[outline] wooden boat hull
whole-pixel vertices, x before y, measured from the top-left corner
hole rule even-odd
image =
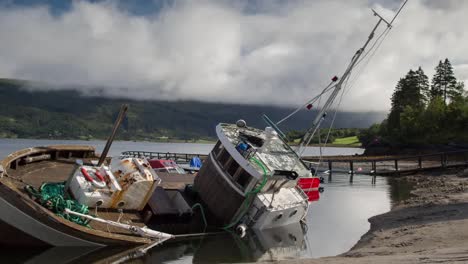
[[[61,230],[57,228],[57,223],[51,218],[48,219],[33,210],[29,210],[26,204],[21,204],[21,200],[17,200],[15,196],[13,199],[8,199],[11,195],[3,195],[9,191],[5,189],[5,185],[0,185],[0,212],[1,210],[0,220],[4,223],[0,237],[2,244],[13,246],[25,245],[30,246],[71,246],[96,247],[105,246],[104,241],[97,241],[97,239],[84,239],[75,235],[73,230]]]
[[[11,177],[8,174],[0,178],[0,219],[1,225],[0,240],[2,245],[17,246],[58,246],[93,247],[134,245],[150,243],[150,239],[131,235],[107,232],[100,230],[96,230],[78,225],[62,218],[38,204],[21,190],[14,182],[22,180],[19,176]],[[66,153],[70,158],[74,158],[73,155],[84,156],[94,154],[94,148],[86,146],[55,146],[49,147],[33,148],[19,151],[9,155],[6,159],[2,161],[2,165],[7,171],[19,165],[18,160],[29,155],[40,155],[43,153],[60,152],[61,154]]]

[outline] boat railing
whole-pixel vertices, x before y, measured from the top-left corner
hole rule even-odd
[[[179,163],[190,162],[191,158],[198,157],[202,160],[206,159],[208,155],[204,154],[184,153],[159,152],[143,151],[123,151],[120,156],[123,157],[144,157],[148,159],[169,159]]]

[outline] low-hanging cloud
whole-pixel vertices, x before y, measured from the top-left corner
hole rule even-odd
[[[52,15],[47,7],[12,7],[0,9],[0,77],[25,79],[48,83],[50,89],[78,88],[87,93],[99,86],[107,95],[140,99],[192,99],[205,101],[270,104],[294,106],[317,94],[333,75],[341,75],[353,54],[364,42],[377,20],[370,11],[371,7],[390,19],[398,5],[393,0],[390,5],[384,1],[338,1],[330,0],[308,1],[256,1],[255,9],[248,8],[248,1],[178,1],[163,8],[153,15],[137,16],[126,11],[111,2],[90,3],[85,1],[75,1],[70,10],[60,15]],[[468,1],[434,1],[410,0],[384,43],[364,70],[355,72],[360,74],[351,91],[346,94],[341,107],[348,110],[386,110],[390,104],[390,97],[397,80],[411,68],[421,66],[430,77],[438,60],[448,57],[454,65],[457,77],[463,80],[468,78],[467,44],[468,36],[464,31],[468,20]]]

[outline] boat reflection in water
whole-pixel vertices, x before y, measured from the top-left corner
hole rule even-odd
[[[227,233],[179,242],[167,242],[149,251],[145,255],[138,254],[138,249],[123,255],[111,257],[103,262],[124,263],[131,260],[132,263],[161,263],[178,260],[184,263],[217,263],[271,261],[287,259],[295,259],[305,257],[307,249],[305,236],[307,228],[304,224],[297,223],[291,225],[275,228],[263,230],[250,229],[243,238],[233,233]]]

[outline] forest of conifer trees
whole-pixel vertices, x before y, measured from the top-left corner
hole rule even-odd
[[[468,95],[464,88],[464,83],[456,79],[450,60],[439,61],[431,82],[420,66],[417,70],[411,70],[402,78],[398,81],[391,99],[391,109],[387,118],[382,123],[374,125],[360,134],[360,140],[364,146],[381,145],[402,145],[413,146],[455,143],[453,144],[468,143]]]

